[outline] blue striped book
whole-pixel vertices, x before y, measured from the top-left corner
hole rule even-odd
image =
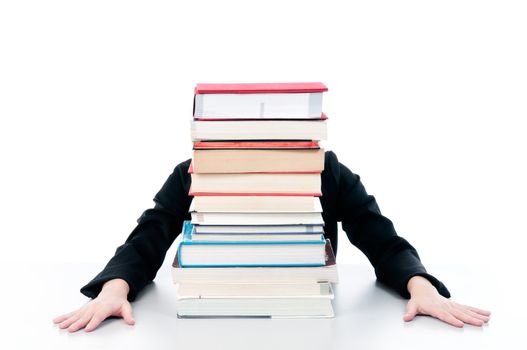
[[[305,266],[322,266],[326,265],[325,240],[323,235],[319,235],[318,239],[304,240],[293,240],[287,241],[275,239],[258,241],[252,240],[244,240],[243,235],[239,235],[239,240],[219,241],[193,240],[193,225],[189,222],[184,222],[183,239],[178,248],[179,266],[184,267],[280,267]]]

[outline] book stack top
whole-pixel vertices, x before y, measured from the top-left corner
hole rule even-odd
[[[321,83],[276,83],[274,84],[197,84],[195,89],[194,108],[194,117],[191,128],[191,136],[194,141],[211,140],[325,140],[327,135],[326,121],[327,117],[322,112],[322,93],[328,89]],[[209,121],[217,121],[222,123],[216,124]]]

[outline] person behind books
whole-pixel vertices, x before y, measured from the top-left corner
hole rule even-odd
[[[367,193],[359,177],[338,161],[335,154],[330,151],[325,153],[325,163],[322,175],[322,202],[325,237],[330,239],[335,255],[337,251],[337,223],[341,222],[349,240],[365,254],[373,266],[378,280],[409,300],[403,319],[410,322],[417,315],[430,315],[456,327],[461,327],[465,324],[481,326],[489,320],[490,312],[470,306],[458,304],[450,299],[450,293],[443,283],[427,272],[413,246],[402,237],[398,236],[391,221],[382,215],[374,197]],[[183,221],[190,219],[188,211],[192,198],[188,196],[191,181],[188,171],[190,160],[178,164],[154,199],[154,208],[146,210],[138,220],[138,225],[131,233],[124,244],[118,247],[114,255],[103,270],[91,281],[80,290],[83,294],[93,299],[79,309],[57,317],[53,321],[61,328],[73,332],[83,328],[87,331],[92,331],[109,316],[120,316],[130,325],[135,324],[130,303],[146,285],[154,279],[164,260],[166,252],[181,231]]]

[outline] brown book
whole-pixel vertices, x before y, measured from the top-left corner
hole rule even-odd
[[[191,186],[189,195],[193,196],[208,195],[263,195],[270,196],[274,195],[279,196],[321,196],[321,178],[320,173],[248,173],[241,174],[235,173],[230,174],[218,173],[211,174],[191,173]]]
[[[311,149],[285,150],[281,149],[267,150],[241,150],[231,149],[217,150],[193,150],[193,171],[196,173],[247,173],[270,172],[321,172],[324,167],[324,149]]]

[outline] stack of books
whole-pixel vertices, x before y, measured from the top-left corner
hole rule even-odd
[[[324,167],[324,151],[318,142],[327,138],[326,116],[322,112],[322,93],[328,89],[321,83],[280,83],[276,84],[198,84],[195,89],[194,110],[191,131],[193,146],[190,195],[193,199],[190,209],[191,221],[184,222],[182,239],[173,264],[173,278],[178,287],[178,317],[333,317],[331,283],[337,282],[338,277],[334,255],[329,242],[324,237],[324,224],[319,197],[321,193],[321,173]]]

